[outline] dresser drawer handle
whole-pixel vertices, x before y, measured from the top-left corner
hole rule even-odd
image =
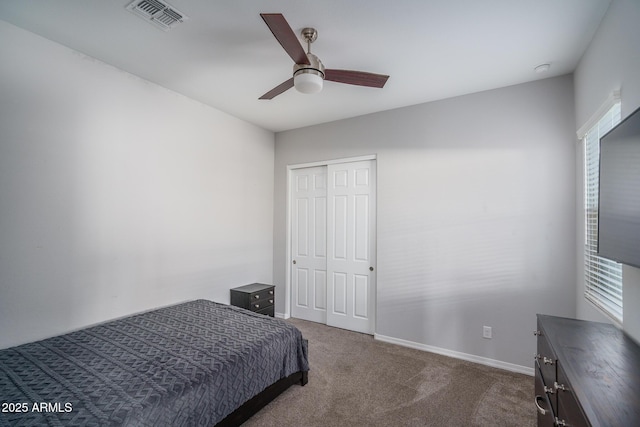
[[[255,300],[256,299],[259,299],[260,297],[260,295],[254,295]]]
[[[544,385],[544,389],[545,393],[552,394],[556,393],[555,392],[554,388],[545,386]]]
[[[535,400],[534,400],[537,410],[541,415],[545,415],[547,411],[538,404],[539,400],[543,399],[542,396],[535,395]]]
[[[274,302],[273,298],[272,300],[271,298],[269,301],[270,304],[273,304]]]
[[[554,386],[555,390],[557,390],[568,391],[569,389],[563,384],[559,384],[558,382],[554,382]]]
[[[254,306],[256,309],[260,308],[260,305],[259,304],[255,304]]]
[[[541,331],[537,330],[533,332],[535,336],[541,336],[543,335]]]
[[[567,426],[566,421],[558,418],[559,417],[555,417],[554,425],[560,427],[562,427]]]
[[[554,360],[545,356],[544,357],[539,354],[535,353],[534,355],[534,359],[537,360],[541,360],[542,358],[543,363],[547,365],[554,365]]]
[[[269,292],[270,295],[273,295],[274,293],[273,289],[272,291],[271,289]]]

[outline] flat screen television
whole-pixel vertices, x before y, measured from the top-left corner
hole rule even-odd
[[[600,138],[600,148],[598,232],[598,255],[605,258],[636,267],[640,267],[640,107],[610,131]]]

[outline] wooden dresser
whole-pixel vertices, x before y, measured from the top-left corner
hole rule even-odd
[[[251,284],[231,289],[230,292],[230,299],[231,305],[274,317],[275,289],[274,285],[269,285],[257,283]]]
[[[538,426],[593,426],[622,427],[640,425],[640,346],[620,330],[613,325],[537,314],[537,352],[535,356],[535,402],[538,413]]]

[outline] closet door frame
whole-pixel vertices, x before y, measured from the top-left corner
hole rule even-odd
[[[292,206],[291,205],[292,171],[296,169],[307,168],[321,166],[328,166],[333,164],[348,163],[369,160],[377,161],[377,157],[375,154],[362,156],[321,161],[299,164],[287,165],[286,202],[286,236],[285,279],[285,311],[282,316],[286,319],[291,317],[291,297],[292,291],[291,264],[292,256],[291,233],[292,222],[291,213]],[[377,279],[374,282],[373,296],[377,294]],[[377,240],[377,231],[374,236],[374,240]]]

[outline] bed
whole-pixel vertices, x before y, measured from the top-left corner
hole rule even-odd
[[[0,426],[82,425],[109,426],[212,426],[239,425],[292,384],[306,384],[308,371],[307,344],[299,330],[287,322],[235,307],[204,300],[196,300],[143,313],[40,341],[0,350]]]

